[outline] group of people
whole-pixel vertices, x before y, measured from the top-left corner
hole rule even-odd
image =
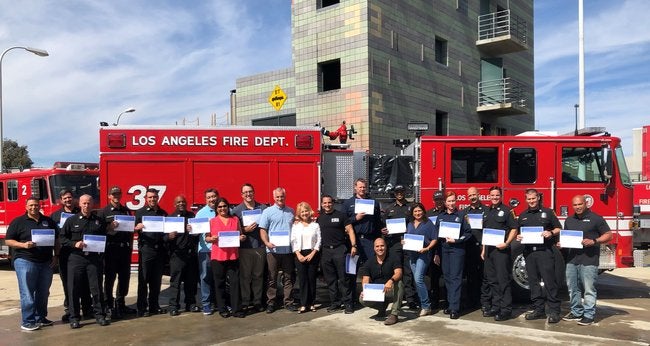
[[[432,314],[440,302],[439,280],[443,276],[446,293],[445,313],[455,320],[461,315],[461,287],[466,273],[465,309],[480,305],[484,316],[500,321],[512,318],[510,247],[515,238],[521,240],[520,227],[542,226],[544,243],[524,246],[534,311],[524,316],[528,320],[546,318],[545,303],[549,306],[548,323],[560,321],[553,256],[561,226],[552,210],[540,206],[538,192],[532,189],[525,192],[528,208],[517,218],[509,207],[502,204],[500,187],[489,188],[490,206],[481,204],[476,187],[468,190],[469,207],[458,211],[456,194],[451,191],[434,193],[434,207],[428,211],[422,203],[407,203],[403,186],[394,187],[395,200],[382,208],[377,201],[373,201],[372,212],[357,210],[357,200],[368,200],[366,180],[358,178],[354,183],[354,196],[344,202],[341,210],[334,208],[334,199],[327,195],[321,196],[318,217],[308,202],[300,202],[295,210],[286,205],[286,191],[280,187],[272,190],[274,205],[267,206],[256,201],[254,188],[250,183],[241,186],[241,202],[235,207],[214,188],[205,190],[205,206],[195,214],[188,210],[185,196],[179,195],[174,198],[174,211],[169,214],[158,205],[159,193],[154,189],[147,189],[145,196],[146,205],[135,212],[134,231],[138,233],[138,288],[136,309],[128,308],[124,300],[128,293],[133,233],[118,231],[120,223],[115,216],[132,213],[121,203],[122,190],[118,187],[110,188],[107,206],[97,212],[92,212],[93,198],[86,194],[79,198],[79,206],[74,206],[72,192],[65,190],[60,193],[62,208],[49,217],[42,215],[37,198],[27,199],[25,215],[15,219],[8,228],[6,242],[14,250],[14,262],[21,298],[22,330],[35,330],[54,323],[47,318],[47,301],[54,268],[58,263],[65,295],[63,320],[75,329],[80,327],[80,318],[93,316],[101,327],[128,314],[144,317],[156,314],[180,315],[182,289],[184,294],[184,311],[240,318],[255,312],[272,313],[280,308],[301,313],[316,311],[316,283],[319,264],[329,292],[328,313],[342,310],[347,314],[354,313],[356,301],[379,310],[377,315],[387,326],[397,323],[403,300],[421,316]],[[598,264],[598,245],[609,241],[612,235],[605,221],[587,208],[584,195],[573,198],[574,214],[566,219],[565,228],[584,232],[583,249],[569,249],[566,270],[572,311],[563,318],[585,324],[593,323],[596,295],[594,285]],[[185,218],[184,232],[149,232],[143,220],[144,216],[171,216]],[[166,309],[160,306],[159,299],[164,266],[168,259],[170,274],[170,298]],[[370,300],[364,289],[357,294],[357,272],[364,288],[368,284],[383,284],[384,301]],[[481,245],[482,228],[504,230],[503,242],[492,246]],[[84,236],[106,235],[105,253],[88,251]],[[56,233],[54,244],[40,245],[31,238],[37,229],[52,229]],[[209,233],[196,233],[188,219],[196,217],[209,219]],[[391,232],[386,226],[388,219],[405,218],[405,232]],[[422,237],[422,248],[404,248],[404,234]],[[234,232],[240,246],[223,245],[224,232]],[[297,274],[300,294],[295,303],[293,292]],[[430,288],[424,279],[428,273],[431,277]],[[390,315],[385,311],[393,303]],[[112,291],[117,280],[116,296]]]

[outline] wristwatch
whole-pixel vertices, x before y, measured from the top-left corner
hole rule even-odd
[[[354,248],[357,248],[357,244],[352,244],[353,249]]]

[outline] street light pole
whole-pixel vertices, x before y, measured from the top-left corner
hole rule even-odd
[[[131,113],[135,111],[135,108],[128,108],[119,114],[116,121],[113,125],[116,126],[118,126],[121,116],[126,113]]]
[[[3,144],[4,140],[3,133],[3,113],[2,90],[2,62],[5,54],[12,50],[17,49],[21,49],[32,53],[38,56],[44,57],[49,56],[49,53],[45,50],[35,48],[18,46],[14,46],[4,50],[0,57],[0,173],[4,172],[3,161]]]

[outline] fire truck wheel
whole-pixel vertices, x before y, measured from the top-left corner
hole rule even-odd
[[[528,302],[530,299],[530,293],[525,265],[525,260],[523,254],[523,247],[520,242],[515,240],[511,245],[512,271],[512,283],[511,287],[513,300],[521,302]]]

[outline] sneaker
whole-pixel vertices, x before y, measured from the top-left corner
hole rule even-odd
[[[424,316],[431,315],[432,312],[431,309],[421,309],[420,313],[419,314],[420,317]]]
[[[393,325],[397,323],[398,322],[398,318],[397,315],[391,314],[390,314],[386,320],[384,322],[385,325]]]
[[[561,319],[559,315],[560,314],[550,314],[548,318],[548,323],[558,323]]]
[[[350,314],[354,313],[354,306],[351,304],[347,304],[345,307],[344,313],[346,314]]]
[[[34,331],[40,329],[40,325],[36,323],[27,323],[21,325],[21,329],[27,331]]]
[[[211,308],[209,307],[211,306],[204,306],[203,309],[203,315],[204,315],[208,316],[213,314],[213,312]]]
[[[578,321],[582,319],[582,316],[578,316],[573,314],[574,313],[569,313],[562,318],[565,321]]]
[[[38,324],[40,324],[40,326],[51,326],[55,323],[54,322],[46,318],[42,318],[42,319],[38,321]]]
[[[593,324],[594,320],[593,318],[582,317],[577,323],[579,325],[583,326],[587,326]]]
[[[533,312],[526,314],[525,317],[526,320],[531,320],[544,319],[546,318],[546,314],[544,312],[534,311]]]

